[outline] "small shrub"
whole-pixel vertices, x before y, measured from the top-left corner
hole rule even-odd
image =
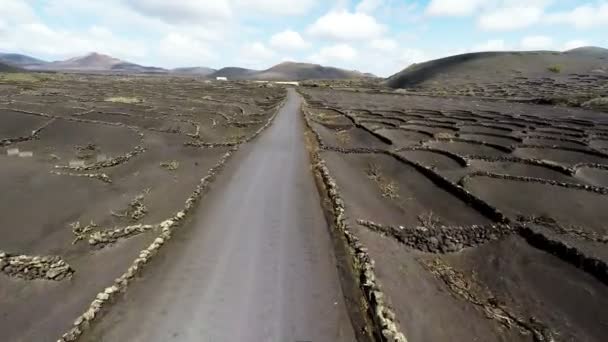
[[[419,215],[417,218],[419,222],[423,227],[428,228],[432,228],[432,229],[436,228],[442,224],[440,220],[437,216],[436,217],[432,211],[427,212],[429,213]]]
[[[159,165],[162,167],[166,169],[166,170],[173,171],[177,170],[179,167],[179,162],[174,160],[173,161],[167,162],[163,162]]]
[[[434,134],[434,137],[438,139],[450,139],[454,138],[454,134],[453,134],[449,132],[439,132]]]
[[[0,74],[0,81],[8,82],[25,83],[35,83],[43,81],[47,79],[47,78],[40,75],[33,74],[27,73],[6,73],[4,74]]]
[[[583,108],[596,109],[600,109],[604,108],[608,109],[608,97],[598,97],[585,102],[581,105]]]
[[[339,143],[344,146],[345,145],[347,145],[350,141],[350,135],[348,131],[349,130],[341,130],[337,132],[336,131],[336,136]]]
[[[560,73],[562,71],[562,67],[559,65],[553,65],[547,68],[547,69],[552,72],[556,73]]]
[[[105,99],[106,102],[125,103],[130,104],[137,103],[141,103],[144,101],[143,100],[138,98],[132,97],[125,97],[119,96],[117,97],[110,97]]]
[[[383,197],[388,198],[394,200],[399,198],[399,188],[398,183],[393,180],[387,178],[383,176],[380,168],[377,164],[373,163],[369,163],[366,170],[366,173],[369,179],[373,180],[377,185]]]

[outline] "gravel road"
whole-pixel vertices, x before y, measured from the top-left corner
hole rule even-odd
[[[287,101],[272,125],[257,139],[240,149],[222,173],[190,222],[181,230],[127,293],[83,339],[94,341],[290,341],[354,341],[355,337],[344,302],[331,243],[311,171],[303,137],[303,123],[300,117],[301,97],[290,88]]]

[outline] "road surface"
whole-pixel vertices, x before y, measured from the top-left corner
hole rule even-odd
[[[313,341],[356,341],[343,299],[331,243],[310,168],[309,158],[305,149],[300,111],[301,97],[291,88],[287,100],[272,125],[255,140],[240,149],[229,163],[195,213],[193,221],[181,229],[144,272],[144,278],[128,289],[126,296],[105,315],[85,339],[99,341],[187,341],[208,342],[225,341],[280,342]]]

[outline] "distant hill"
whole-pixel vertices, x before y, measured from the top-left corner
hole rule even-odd
[[[166,73],[169,71],[166,69],[157,67],[143,66],[137,64],[126,62],[115,64],[109,69],[116,72],[135,73]]]
[[[90,70],[94,70],[98,71],[105,70],[111,70],[113,66],[125,63],[121,60],[110,56],[97,53],[91,53],[87,55],[71,58],[64,61],[57,61],[49,63],[44,66],[45,69],[54,70],[81,70],[85,71]]]
[[[38,70],[65,71],[103,72],[132,73],[164,73],[168,71],[162,68],[142,66],[137,64],[124,61],[107,55],[96,53],[95,52],[83,56],[71,58],[63,61],[56,61],[40,65],[29,65],[27,69]]]
[[[0,62],[2,62],[10,65],[22,67],[26,67],[32,65],[42,65],[48,63],[48,62],[35,58],[25,55],[13,53],[0,53]]]
[[[29,70],[69,72],[131,73],[145,73],[200,76],[210,78],[225,77],[231,80],[266,80],[289,81],[328,79],[354,79],[376,77],[372,74],[309,63],[286,62],[278,64],[266,70],[255,70],[238,67],[226,67],[218,70],[205,67],[192,67],[176,68],[171,70],[157,67],[140,65],[99,53],[94,52],[83,56],[76,57],[61,61],[48,62],[25,55],[4,53],[0,55],[0,62],[10,65],[19,66]]]
[[[209,75],[209,77],[224,77],[235,80],[264,80],[287,81],[309,80],[316,79],[347,79],[369,77],[368,74],[364,74],[357,71],[353,71],[307,63],[284,62],[265,70],[254,70],[235,67],[229,67],[221,69]]]
[[[171,68],[170,73],[180,75],[206,76],[210,75],[218,70],[210,68],[204,67],[184,67],[182,68],[178,68],[172,69]]]
[[[22,70],[16,67],[0,62],[0,72],[15,72],[22,71]]]
[[[261,71],[255,74],[255,80],[275,80],[284,81],[293,80],[326,79],[344,79],[361,78],[366,76],[360,72],[341,69],[333,67],[328,67],[315,64],[290,62],[285,62],[274,66],[266,70]]]
[[[564,50],[564,54],[570,55],[587,56],[601,57],[608,58],[608,49],[603,48],[599,47],[588,46],[584,47],[581,47],[565,51]]]
[[[250,79],[252,75],[260,71],[255,70],[237,67],[225,67],[216,71],[208,76],[212,78],[219,77],[226,77],[229,79],[239,80]]]
[[[442,84],[451,85],[468,82],[492,82],[517,77],[544,77],[555,76],[556,73],[548,69],[557,65],[560,74],[579,73],[587,73],[608,68],[608,55],[604,55],[606,49],[589,47],[571,50],[563,52],[549,51],[503,52],[482,52],[470,53],[452,56],[412,65],[388,78],[385,84],[394,88],[404,88],[427,84]]]

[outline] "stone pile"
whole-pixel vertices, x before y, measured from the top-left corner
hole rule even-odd
[[[17,255],[12,255],[0,250],[0,271],[6,275],[27,280],[40,279],[54,280],[59,281],[70,277],[74,271],[64,260],[57,256],[39,256]]]
[[[450,226],[428,227],[422,226],[414,227],[390,226],[381,224],[366,220],[357,220],[357,223],[370,229],[394,238],[409,247],[422,251],[432,253],[445,253],[458,252],[465,248],[478,246],[490,241],[495,241],[500,239],[517,231],[510,226],[505,224],[474,225],[468,226]]]

